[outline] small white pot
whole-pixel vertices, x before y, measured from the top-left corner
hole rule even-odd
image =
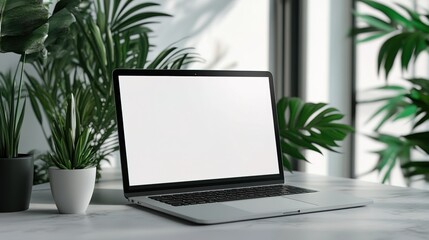
[[[54,200],[60,213],[75,214],[80,214],[85,213],[91,199],[94,189],[96,173],[96,169],[95,167],[84,169],[77,169],[73,170],[61,169],[52,166],[49,170],[50,185]]]

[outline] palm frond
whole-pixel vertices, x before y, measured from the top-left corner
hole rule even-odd
[[[406,12],[408,16],[404,16],[393,8],[379,2],[370,0],[360,0],[362,3],[367,5],[382,14],[388,19],[388,22],[374,15],[363,14],[358,12],[355,13],[356,18],[367,25],[352,30],[352,34],[356,36],[363,35],[365,37],[357,41],[362,42],[371,41],[383,37],[387,38],[384,42],[379,50],[377,64],[379,74],[382,68],[384,69],[386,81],[387,80],[394,64],[395,60],[400,57],[402,70],[407,70],[412,59],[416,60],[421,53],[428,50],[429,44],[427,40],[429,35],[429,24],[422,20],[427,13],[422,14],[410,9],[403,5],[397,3],[397,7]]]
[[[297,98],[288,98],[286,97],[279,100],[277,107],[279,127],[281,139],[281,144],[284,166],[291,172],[291,159],[295,159],[307,161],[303,150],[309,150],[321,153],[320,147],[336,152],[335,148],[339,146],[337,142],[344,140],[348,133],[352,132],[353,128],[345,124],[338,123],[343,117],[337,109],[329,107],[323,103],[306,103]]]

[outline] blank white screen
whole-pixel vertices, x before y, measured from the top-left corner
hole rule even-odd
[[[275,174],[279,173],[270,91],[268,77],[208,77],[146,76],[119,76],[125,142],[130,186],[177,182]]]

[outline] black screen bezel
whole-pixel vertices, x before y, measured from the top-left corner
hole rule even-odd
[[[150,70],[128,69],[116,69],[113,73],[113,81],[115,97],[118,133],[124,193],[126,197],[138,195],[147,195],[151,193],[157,193],[178,192],[182,189],[191,189],[195,188],[204,189],[214,189],[220,186],[224,187],[249,186],[261,184],[275,184],[284,182],[284,176],[282,162],[282,155],[280,145],[280,140],[277,120],[276,105],[274,93],[274,87],[272,74],[267,71],[235,71],[201,70]],[[191,181],[174,183],[156,184],[132,186],[129,185],[129,179],[126,152],[123,123],[119,81],[119,76],[187,76],[191,77],[200,76],[214,76],[237,77],[267,77],[269,81],[272,109],[275,132],[279,174],[244,177],[228,178],[209,180]]]

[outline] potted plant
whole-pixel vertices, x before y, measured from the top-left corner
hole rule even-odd
[[[90,106],[81,107],[87,99],[89,92],[84,93],[78,92],[76,95],[77,100],[76,102],[73,93],[68,100],[66,112],[58,113],[56,119],[51,124],[53,152],[48,155],[48,158],[55,167],[49,168],[50,185],[54,200],[60,213],[85,213],[93,193],[96,176],[96,165],[95,150],[91,143],[94,138],[94,133],[89,127],[81,124],[82,118],[90,112]]]
[[[0,192],[2,196],[0,199],[0,212],[22,211],[28,209],[31,195],[33,175],[33,160],[31,155],[27,154],[18,154],[18,148],[21,128],[24,116],[25,102],[21,96],[22,81],[16,84],[10,72],[6,74],[0,74]]]
[[[13,76],[10,72],[6,74],[1,74],[0,83],[0,193],[2,197],[0,199],[0,212],[20,211],[28,209],[31,195],[33,172],[33,163],[32,156],[18,153],[21,128],[24,116],[25,102],[22,98],[21,92],[23,83],[23,74],[26,56],[30,54],[36,54],[44,49],[43,43],[47,37],[48,29],[48,10],[42,1],[16,0],[18,1],[0,1],[0,52],[4,53],[9,52],[13,52],[21,55],[21,59]],[[17,83],[17,76],[19,76],[19,82]]]

